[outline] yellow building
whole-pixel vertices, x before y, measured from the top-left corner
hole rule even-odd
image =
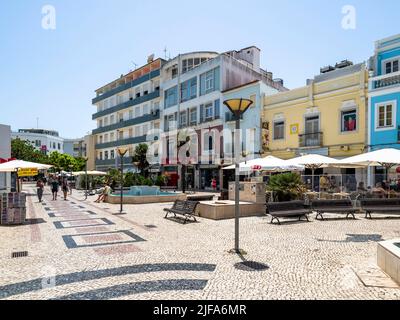
[[[362,153],[367,140],[367,106],[368,74],[365,64],[354,65],[348,61],[344,61],[332,67],[321,68],[321,74],[312,79],[307,81],[307,86],[265,97],[263,112],[263,149],[265,155],[273,155],[283,159],[287,159],[308,153],[316,153],[337,158],[342,158]]]

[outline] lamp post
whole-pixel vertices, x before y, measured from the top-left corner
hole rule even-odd
[[[120,214],[124,213],[123,212],[123,159],[128,149],[123,147],[118,147],[120,148],[117,148],[118,153],[120,156],[120,163],[121,173],[120,190]]]
[[[235,244],[233,252],[239,254],[241,253],[239,246],[239,220],[240,216],[239,197],[239,183],[240,171],[239,167],[240,155],[240,119],[242,115],[250,106],[253,103],[252,100],[239,98],[240,99],[230,99],[223,102],[233,114],[235,117],[235,145],[234,149],[235,153]]]
[[[87,200],[88,194],[88,180],[87,167],[88,157],[84,157],[85,163],[85,200]]]

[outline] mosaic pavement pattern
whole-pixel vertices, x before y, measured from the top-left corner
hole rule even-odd
[[[38,203],[32,186],[23,186],[33,196],[28,196],[28,223],[22,226],[0,228],[0,299],[228,299],[400,299],[400,288],[378,270],[376,264],[376,242],[400,237],[400,219],[379,219],[367,220],[359,217],[355,220],[346,220],[339,216],[325,221],[316,221],[313,216],[310,223],[291,222],[270,226],[268,217],[256,217],[240,219],[241,246],[248,254],[242,257],[228,253],[234,242],[234,220],[213,221],[199,218],[199,223],[183,225],[163,218],[163,209],[172,204],[125,205],[126,214],[120,216],[118,205],[94,203],[95,196],[84,202],[82,193],[75,191],[68,201],[60,200],[52,201],[47,187],[43,204]],[[27,257],[11,258],[12,252],[28,251]]]

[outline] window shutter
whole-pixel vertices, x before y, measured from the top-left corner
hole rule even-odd
[[[219,119],[220,117],[220,100],[218,99],[214,101],[214,117],[215,119]]]
[[[200,123],[204,122],[204,105],[202,105],[204,104],[200,105]]]
[[[218,91],[219,89],[220,91],[220,68],[218,67],[214,69],[214,90]]]
[[[200,75],[200,95],[204,95],[205,93],[205,74],[201,74],[203,75]]]

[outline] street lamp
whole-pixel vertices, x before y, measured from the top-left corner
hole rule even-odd
[[[234,146],[235,154],[235,246],[233,250],[235,254],[236,253],[240,254],[241,252],[239,248],[239,220],[240,216],[239,197],[239,182],[240,172],[239,168],[240,154],[240,119],[242,115],[250,106],[253,103],[252,100],[239,98],[240,99],[230,99],[223,102],[233,114],[235,117],[235,124],[236,122],[235,131],[235,148]]]
[[[117,148],[117,149],[119,156],[120,154],[121,168],[121,173],[120,190],[120,212],[122,215],[123,211],[123,159],[128,150],[128,148],[124,147],[121,147]]]
[[[87,200],[88,194],[88,180],[87,167],[88,157],[84,157],[85,165],[85,200]]]

